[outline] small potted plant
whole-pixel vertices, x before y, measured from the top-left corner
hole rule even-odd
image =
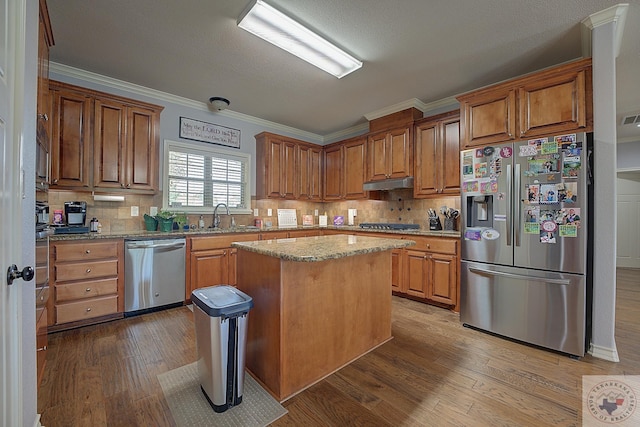
[[[164,210],[161,210],[156,217],[158,221],[159,226],[159,230],[164,232],[168,232],[172,230],[175,216],[176,215],[172,212]]]
[[[188,230],[188,219],[186,214],[184,213],[176,213],[174,218],[174,222],[178,225],[178,230]]]

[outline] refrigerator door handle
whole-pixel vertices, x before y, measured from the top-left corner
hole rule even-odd
[[[513,192],[512,183],[512,178],[511,165],[507,165],[506,169],[507,183],[507,205],[508,207],[512,206],[512,196]],[[507,212],[507,222],[506,226],[507,230],[507,234],[506,238],[507,242],[507,246],[511,246],[512,239],[511,235],[513,227],[512,226],[512,217],[511,212]]]
[[[499,276],[525,280],[532,279],[546,283],[552,284],[563,285],[568,285],[571,283],[570,280],[564,279],[553,279],[543,278],[532,276],[520,275],[506,272],[486,270],[473,267],[469,267],[469,271],[482,275],[486,275]]]
[[[515,211],[514,216],[516,223],[514,224],[515,242],[515,246],[520,246],[520,227],[522,222],[521,213],[521,205],[523,202],[521,191],[520,172],[520,164],[515,164],[515,190],[517,197],[513,206]]]

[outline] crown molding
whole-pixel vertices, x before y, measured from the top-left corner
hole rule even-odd
[[[55,62],[50,62],[50,71],[60,75],[81,80],[115,89],[124,91],[178,105],[210,113],[211,111],[207,103],[193,100],[164,92],[120,80]],[[307,141],[322,144],[326,138],[320,135],[237,112],[228,109],[214,114],[261,126],[267,127],[276,131],[288,134]]]
[[[414,98],[391,105],[364,115],[365,118],[369,121],[411,108],[416,108],[424,113],[433,110],[444,107],[453,106],[458,106],[458,101],[453,97],[446,98],[429,103],[425,103],[416,98]]]
[[[582,25],[582,49],[583,57],[590,57],[592,48],[592,30],[597,27],[610,23],[616,23],[614,38],[614,57],[618,57],[622,40],[623,33],[629,6],[629,3],[621,3],[590,15],[581,21]]]

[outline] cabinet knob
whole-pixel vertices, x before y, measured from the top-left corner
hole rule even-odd
[[[43,114],[38,114],[38,118],[44,120],[44,121],[48,121],[49,119],[47,114],[45,113]]]
[[[88,249],[84,252],[87,254],[90,254],[91,253],[90,249]]]
[[[84,291],[89,292],[91,291],[91,288],[85,288],[87,289]]]
[[[47,346],[46,345],[42,347],[37,349],[36,351],[38,352],[42,351],[46,351],[47,350]]]
[[[86,312],[90,312],[91,310],[91,309],[89,306],[87,309],[86,307]]]
[[[223,255],[226,255],[226,250],[224,250],[223,253]]]
[[[132,187],[131,186],[130,182],[129,185],[128,183],[126,187],[128,188]]]
[[[158,297],[159,295],[159,293],[155,293],[155,297]]]
[[[86,270],[86,273],[90,273],[91,271],[90,267],[89,269],[88,267]]]
[[[59,183],[58,182],[58,179],[54,179],[53,182],[55,184]]]
[[[428,256],[424,255],[426,256],[423,256],[423,259],[426,259],[424,260],[428,259]]]
[[[121,185],[121,188],[124,188],[125,187],[124,183],[119,184]]]
[[[429,248],[430,248],[430,244],[426,244],[426,247]]]

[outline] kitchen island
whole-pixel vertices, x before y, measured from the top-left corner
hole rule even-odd
[[[231,245],[238,249],[237,270],[237,287],[254,299],[254,306],[249,315],[246,352],[246,365],[251,374],[279,401],[284,401],[380,345],[391,339],[391,249],[406,247],[415,243],[411,240],[345,235],[325,236],[245,242],[236,242]]]

